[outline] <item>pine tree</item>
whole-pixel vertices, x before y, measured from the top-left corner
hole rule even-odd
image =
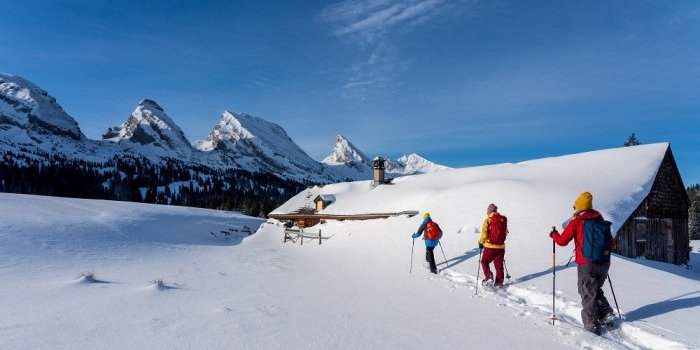
[[[632,133],[624,144],[625,147],[636,146],[641,144],[635,133]]]

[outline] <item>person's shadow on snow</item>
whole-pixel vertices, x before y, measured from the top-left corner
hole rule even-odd
[[[513,284],[521,283],[540,277],[552,274],[552,269],[550,266],[548,269],[538,272],[529,274],[515,279]],[[576,266],[576,264],[571,262],[566,264],[562,264],[556,267],[557,271],[558,272],[568,268],[572,266]]]
[[[694,292],[683,294],[673,298],[647,305],[641,307],[625,314],[627,321],[635,321],[644,319],[664,314],[678,310],[696,307],[700,307],[700,296],[692,297],[686,297],[695,294],[700,294],[700,290]]]
[[[460,264],[465,261],[475,256],[478,256],[479,252],[479,248],[475,248],[467,252],[460,256],[451,258],[436,265],[442,269],[445,269],[453,267]]]

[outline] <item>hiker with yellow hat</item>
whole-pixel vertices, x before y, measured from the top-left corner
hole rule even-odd
[[[431,215],[427,212],[423,216],[423,220],[417,232],[411,236],[414,240],[422,235],[426,248],[426,260],[429,265],[431,273],[437,274],[437,269],[434,256],[434,249],[439,243],[439,241],[442,236],[442,232],[439,226],[431,219]]]
[[[608,322],[609,318],[613,316],[613,310],[604,295],[602,288],[607,278],[610,265],[610,254],[614,244],[611,231],[611,223],[605,220],[599,212],[593,209],[593,195],[589,192],[583,192],[576,199],[573,205],[574,213],[573,217],[561,234],[554,227],[549,236],[559,245],[564,246],[569,244],[571,240],[575,240],[575,253],[578,272],[578,291],[581,297],[583,307],[581,313],[584,328],[598,335],[602,333],[603,328]]]

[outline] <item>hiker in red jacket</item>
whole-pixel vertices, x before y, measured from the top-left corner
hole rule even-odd
[[[489,266],[492,261],[495,267],[496,273],[494,284],[497,287],[503,287],[504,273],[505,240],[508,232],[507,225],[507,218],[499,213],[496,204],[490,204],[487,209],[487,216],[483,222],[481,235],[479,241],[479,248],[483,249],[483,253],[481,263],[485,278],[482,282],[483,285],[494,278]]]
[[[605,221],[600,213],[593,209],[593,196],[588,192],[584,192],[576,200],[574,204],[574,216],[561,234],[555,229],[550,233],[550,237],[560,246],[566,246],[571,240],[575,240],[575,253],[578,272],[578,289],[582,302],[581,316],[585,329],[600,335],[602,331],[602,327],[613,314],[613,310],[604,295],[602,288],[607,278],[610,265],[610,253],[613,248],[613,241],[609,222]]]

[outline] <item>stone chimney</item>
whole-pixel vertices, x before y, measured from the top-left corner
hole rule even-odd
[[[381,157],[375,157],[373,161],[373,186],[377,186],[385,183],[385,160]]]

